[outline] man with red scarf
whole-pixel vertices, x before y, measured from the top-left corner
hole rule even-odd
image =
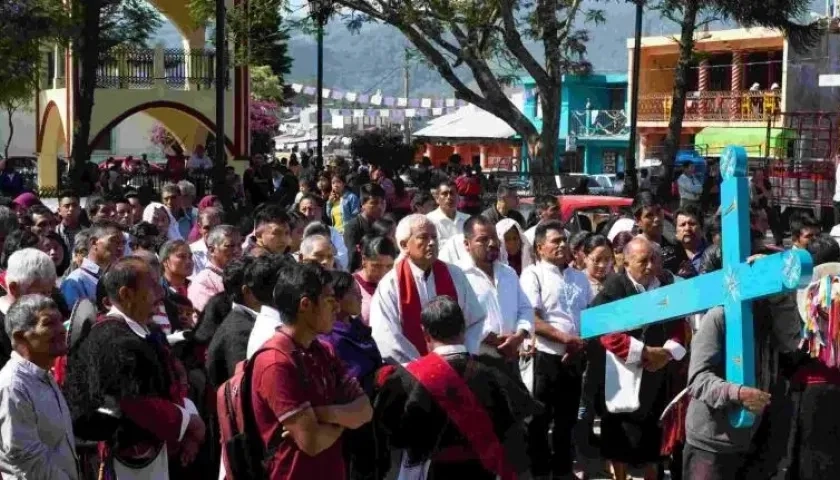
[[[458,267],[438,260],[438,241],[436,227],[424,215],[412,214],[402,219],[396,228],[396,238],[403,256],[381,281],[371,301],[370,322],[373,337],[378,346],[383,358],[387,361],[405,364],[428,353],[420,321],[421,310],[436,296],[447,296],[455,300],[463,310],[466,321],[466,347],[470,353],[477,353],[482,337],[482,330],[486,312],[478,300],[464,273]]]
[[[452,298],[440,296],[428,302],[420,316],[422,334],[430,353],[404,366],[387,366],[377,374],[378,391],[376,415],[391,447],[403,450],[399,479],[429,479],[511,480],[530,478],[529,463],[525,438],[525,419],[535,414],[538,407],[524,386],[499,369],[468,353],[465,345],[465,321],[463,311]]]

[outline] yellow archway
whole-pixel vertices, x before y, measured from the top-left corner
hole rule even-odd
[[[58,107],[54,102],[50,102],[45,109],[40,125],[37,148],[38,154],[38,185],[41,190],[57,189],[59,183],[58,160],[59,153],[66,152],[67,142],[64,125]]]

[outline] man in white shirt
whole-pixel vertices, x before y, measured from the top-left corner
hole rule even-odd
[[[563,224],[555,220],[539,223],[535,231],[536,251],[540,260],[523,271],[520,280],[522,288],[535,310],[535,331],[534,398],[544,404],[544,411],[533,418],[529,426],[529,444],[533,475],[537,478],[564,478],[573,473],[572,434],[580,402],[582,378],[576,365],[586,343],[580,338],[580,315],[591,299],[591,289],[585,274],[569,266],[572,258]],[[548,430],[553,423],[552,446],[548,443]]]
[[[458,264],[464,260],[469,258],[469,253],[465,244],[465,237],[464,233],[458,233],[441,245],[439,256],[439,260],[452,264]]]
[[[511,366],[510,371],[518,377],[519,348],[533,330],[534,310],[529,300],[522,289],[516,272],[510,267],[499,261],[501,244],[494,226],[490,221],[481,216],[473,216],[464,225],[464,245],[469,254],[457,264],[463,270],[481,305],[485,306],[487,313],[483,330],[484,339],[479,350],[480,354],[503,359]]]
[[[458,194],[454,182],[448,180],[441,183],[438,187],[436,197],[438,208],[426,215],[436,228],[437,234],[438,245],[443,245],[451,238],[457,234],[463,233],[463,225],[470,216],[457,210]]]
[[[208,257],[206,239],[212,229],[221,224],[222,218],[222,214],[220,210],[214,207],[208,207],[201,211],[198,218],[198,224],[201,238],[189,245],[192,253],[194,266],[193,271],[194,276],[206,268],[208,261]]]
[[[691,204],[699,210],[701,207],[700,200],[703,188],[703,184],[702,180],[697,178],[694,164],[686,161],[683,165],[683,173],[677,180],[680,199],[680,208],[684,209]]]
[[[396,239],[404,257],[381,281],[371,300],[370,313],[370,327],[383,359],[405,364],[424,355],[428,352],[420,321],[420,313],[425,305],[439,295],[447,295],[457,300],[463,311],[466,319],[466,345],[470,352],[475,354],[483,337],[482,332],[486,311],[480,303],[462,270],[456,266],[444,263],[437,258],[437,230],[430,220],[420,214],[412,214],[402,219],[396,228]]]
[[[542,223],[554,220],[562,221],[562,215],[557,197],[550,195],[540,195],[535,198],[534,202],[534,206],[536,210],[538,223],[534,226],[524,232],[524,234],[533,247],[535,246],[534,242],[536,229]]]
[[[198,170],[208,170],[212,168],[212,161],[207,157],[205,153],[205,149],[203,145],[197,145],[187,164],[187,168],[189,171]]]

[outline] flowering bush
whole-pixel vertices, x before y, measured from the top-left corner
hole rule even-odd
[[[278,114],[279,106],[273,101],[260,100],[252,99],[250,110],[250,123],[252,133],[261,133],[275,136],[279,125],[279,121]]]
[[[165,128],[162,124],[156,123],[151,129],[149,133],[149,139],[152,144],[160,148],[162,152],[178,143],[177,139],[173,136],[169,130]]]

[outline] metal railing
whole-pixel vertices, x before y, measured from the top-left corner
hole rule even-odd
[[[684,121],[704,121],[757,122],[779,117],[781,112],[780,107],[781,93],[777,90],[770,91],[715,91],[689,92],[685,99],[685,112]],[[640,95],[639,104],[639,121],[658,121],[667,122],[670,117],[673,104],[671,93],[653,93]]]
[[[625,110],[604,110],[588,109],[586,110],[576,110],[571,112],[571,118],[570,131],[579,137],[603,137],[624,136],[629,134],[629,124],[626,112]]]
[[[204,89],[215,88],[216,51],[208,49],[166,49],[159,46],[155,48],[131,48],[119,47],[100,54],[99,63],[96,72],[96,80],[97,88],[110,89],[150,89],[155,87],[173,89]],[[55,68],[56,77],[46,84],[45,88],[64,88],[63,70]],[[225,88],[230,86],[230,71],[226,75]]]

